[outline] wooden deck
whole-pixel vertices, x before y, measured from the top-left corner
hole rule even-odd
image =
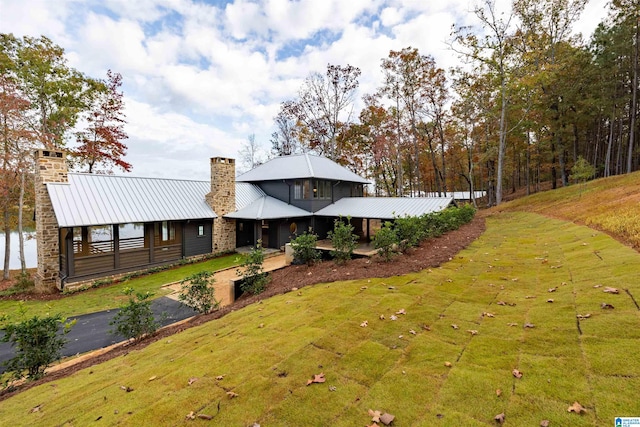
[[[372,242],[359,242],[353,252],[354,255],[370,257],[374,256],[378,250],[374,246]],[[317,242],[316,249],[324,251],[330,251],[334,250],[330,240],[326,239]]]

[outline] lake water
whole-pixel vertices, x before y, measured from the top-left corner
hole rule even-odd
[[[24,232],[25,239],[24,244],[26,264],[27,268],[35,268],[37,264],[36,245],[35,232]],[[10,236],[10,244],[11,248],[10,253],[10,269],[20,269],[19,248],[19,236],[17,232],[12,232]],[[0,232],[0,266],[2,266],[4,262],[5,250],[5,234]]]

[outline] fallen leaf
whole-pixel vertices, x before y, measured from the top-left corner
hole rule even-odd
[[[366,426],[369,427],[379,427],[379,426],[378,424],[374,422],[373,424]]]
[[[291,291],[296,291],[299,289],[297,287],[293,287],[292,286]]]
[[[224,375],[218,375],[220,376],[216,376],[215,379],[218,380],[222,380],[224,379]]]
[[[431,327],[428,325],[424,324],[421,326],[423,330],[430,331],[431,331]]]
[[[561,282],[561,285],[566,286],[567,284],[567,282]]]
[[[188,385],[191,385],[197,381],[198,381],[198,378],[197,377],[193,377],[188,380]]]
[[[390,290],[394,290],[397,289],[393,286],[389,286],[388,289]]]
[[[398,338],[401,339],[403,338],[403,335],[399,335]]]
[[[467,330],[466,332],[470,333],[473,337],[474,336],[478,334],[478,331],[476,330]]]
[[[39,405],[38,405],[34,407],[28,412],[33,413],[39,412],[42,406],[42,404],[41,404]]]
[[[147,380],[150,381],[155,381],[153,380],[157,379],[157,375],[156,377],[155,375],[151,377]]]
[[[381,314],[379,317],[380,320],[385,320],[385,318],[384,314]]]
[[[548,420],[542,420],[540,423],[540,427],[549,427],[550,423],[550,421]]]
[[[264,323],[262,323],[258,325],[258,328],[264,328]]]
[[[591,315],[589,312],[588,314],[583,315],[579,314],[575,316],[579,319],[587,319],[591,317]]]
[[[496,389],[496,393],[495,391],[497,397],[500,397],[502,394],[502,390],[500,389]]]
[[[409,330],[409,333],[413,335],[416,335],[416,331],[412,329],[413,330]]]
[[[506,324],[511,327],[516,326],[518,326],[518,323],[514,323],[513,322]]]
[[[381,422],[386,425],[388,425],[392,423],[395,418],[395,416],[391,414],[385,413],[380,416],[380,422]]]
[[[603,286],[604,285],[599,284],[597,285],[592,286],[595,288],[599,288]]]
[[[329,391],[334,392],[337,390],[336,386],[329,386]]]
[[[615,294],[619,294],[619,290],[616,288],[609,287],[605,287],[605,290],[604,288],[603,292],[608,293]]]
[[[602,302],[604,303],[601,303],[601,308],[604,309],[614,309],[614,306],[610,304],[606,303]]]
[[[380,418],[382,414],[380,411],[376,410],[375,411],[370,409],[368,411],[369,416],[371,416],[373,422],[380,422]]]
[[[523,327],[526,328],[535,328],[535,325],[531,323],[525,323]]]
[[[548,289],[548,292],[555,292],[557,289],[557,287],[552,288]]]
[[[554,301],[554,299],[548,299],[547,302],[549,303],[553,303]]]
[[[500,424],[504,423],[505,419],[505,415],[506,414],[502,413],[497,415],[494,417],[494,420]]]
[[[128,386],[120,386],[121,389],[128,393],[129,392],[133,391],[134,389]]]
[[[586,409],[583,407],[576,401],[568,408],[568,412],[573,412],[577,414],[581,414],[582,412],[586,412]]]
[[[210,415],[204,414],[199,414],[198,413],[197,418],[205,420],[211,420],[214,418]]]
[[[493,318],[496,316],[493,313],[485,312],[481,315],[484,317]]]
[[[194,412],[192,411],[188,413],[185,418],[189,420],[195,420],[196,416]]]
[[[452,366],[451,362],[446,361],[444,364],[446,367],[452,367]]]
[[[460,327],[456,324],[451,324],[451,327],[456,330],[460,329],[458,328]]]
[[[496,304],[498,305],[505,306],[507,305],[506,302],[502,301],[498,301]]]
[[[528,295],[524,297],[526,298],[524,299],[531,299],[536,298],[536,296]]]
[[[326,381],[325,377],[323,373],[319,373],[321,374],[315,374],[313,379],[309,379],[306,384],[307,386],[314,383],[323,383]]]
[[[232,399],[236,397],[238,397],[238,394],[232,391],[227,391],[226,394],[230,397],[228,398]]]
[[[400,315],[404,315],[406,314],[405,309],[400,309],[400,310],[395,313],[395,314]]]
[[[366,290],[367,288],[367,286],[363,286],[359,289],[362,290]]]
[[[367,327],[368,325],[368,321],[364,320],[366,321],[363,321],[360,325],[360,327]]]
[[[522,378],[523,374],[517,369],[513,369],[512,373],[514,377],[519,379]]]
[[[394,321],[398,319],[398,317],[394,315],[391,315],[390,318],[390,320]]]

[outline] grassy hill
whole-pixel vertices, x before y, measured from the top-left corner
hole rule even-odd
[[[615,416],[640,416],[640,361],[637,357],[640,334],[640,280],[640,253],[589,227],[546,216],[566,217],[605,229],[607,224],[624,222],[617,199],[623,198],[631,215],[636,215],[639,174],[591,183],[581,190],[576,186],[509,203],[487,216],[487,232],[443,267],[403,276],[315,285],[256,304],[121,357],[54,382],[43,384],[3,401],[0,408],[1,425],[88,425],[98,421],[103,425],[179,425],[254,426],[363,426],[372,424],[368,409],[395,414],[394,426],[496,426],[495,415],[505,414],[504,425],[537,426],[545,419],[553,426],[585,426],[612,425]],[[323,372],[326,382],[307,385],[308,380]],[[581,415],[567,410],[576,401],[586,410]],[[213,417],[210,421],[188,419],[188,414]],[[605,293],[606,287],[617,288],[618,294]],[[625,231],[630,242],[634,231]],[[601,309],[603,302],[615,308]]]

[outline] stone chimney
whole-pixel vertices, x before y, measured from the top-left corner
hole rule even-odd
[[[46,184],[51,182],[68,183],[66,156],[64,152],[59,150],[47,150],[41,149],[35,151],[36,166],[35,183],[35,211],[37,254],[37,271],[34,278],[36,291],[44,293],[53,291],[55,289],[61,289],[60,266],[59,230],[58,225]]]
[[[214,221],[213,234],[213,252],[225,252],[234,251],[236,247],[236,227],[235,220],[222,218],[225,214],[236,211],[235,174],[235,159],[215,157],[211,159],[211,191],[206,197],[207,202],[218,216]]]

